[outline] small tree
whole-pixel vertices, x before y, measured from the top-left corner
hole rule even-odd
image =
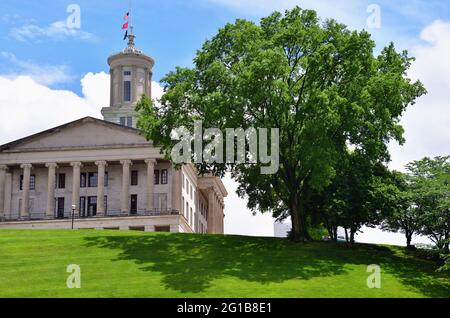
[[[403,174],[399,172],[393,172],[391,182],[385,192],[387,194],[386,201],[386,208],[384,211],[385,220],[382,224],[382,229],[385,230],[395,232],[399,231],[405,234],[406,240],[407,248],[411,248],[411,244],[413,235],[418,233],[421,227],[421,210],[412,202],[413,194],[411,188],[413,181],[407,174]]]
[[[435,243],[437,247],[448,253],[449,249],[450,227],[450,157],[436,157],[433,159],[427,158],[407,164],[407,168],[411,181],[411,195],[412,203],[420,215],[420,234],[427,236]]]

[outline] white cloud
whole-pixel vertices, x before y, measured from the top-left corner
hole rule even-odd
[[[3,120],[0,126],[0,145],[71,121],[90,116],[102,119],[101,109],[108,106],[110,101],[110,74],[102,73],[88,73],[81,80],[81,84],[83,96],[79,96],[73,92],[66,90],[55,90],[37,82],[32,76],[26,75],[13,77],[0,75],[0,116]],[[158,83],[153,82],[152,86],[155,91],[156,98],[161,91]]]
[[[437,20],[422,30],[420,37],[423,43],[413,48],[411,54],[417,58],[411,67],[410,76],[415,79],[420,79],[427,89],[428,94],[419,99],[417,104],[409,108],[402,119],[402,123],[405,129],[406,144],[402,147],[392,144],[390,148],[393,161],[390,166],[401,171],[405,164],[413,160],[417,160],[427,156],[450,155],[450,106],[449,102],[450,82],[450,59],[448,58],[450,50],[450,23]]]
[[[10,36],[15,39],[19,41],[35,40],[42,38],[50,38],[51,40],[58,41],[63,40],[67,38],[71,38],[80,40],[85,41],[91,41],[96,39],[95,35],[91,33],[80,30],[82,29],[71,28],[67,27],[67,23],[64,21],[56,21],[45,27],[42,27],[35,24],[29,24],[19,27],[14,27],[10,32]]]
[[[46,85],[51,85],[63,83],[72,82],[75,76],[70,75],[67,65],[39,65],[28,61],[24,61],[17,58],[14,54],[7,52],[0,52],[0,58],[7,60],[11,66],[18,68],[18,71],[15,71],[9,74],[2,75],[10,78],[14,78],[21,75],[29,76],[35,81],[41,84]]]
[[[81,80],[82,92],[85,98],[90,105],[94,105],[100,109],[109,106],[110,100],[110,75],[104,72],[93,74],[95,73],[90,72],[84,76]]]
[[[19,76],[15,78],[11,78],[0,76],[0,113],[0,118],[2,118],[2,124],[0,127],[0,143],[2,144],[72,121],[87,116],[91,116],[100,118],[100,108],[105,105],[92,104],[91,100],[99,100],[95,98],[80,97],[71,91],[61,90],[53,90],[43,85],[38,83],[29,76]],[[87,91],[91,91],[90,87],[86,87]]]

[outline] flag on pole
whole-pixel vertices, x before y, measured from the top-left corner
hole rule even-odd
[[[122,29],[124,30],[129,28],[129,22],[127,21],[124,25],[123,23]]]
[[[128,35],[128,30],[127,30],[124,36],[123,40],[125,41],[127,39]]]
[[[128,20],[129,18],[130,13],[128,12],[127,12],[124,17],[124,20]]]

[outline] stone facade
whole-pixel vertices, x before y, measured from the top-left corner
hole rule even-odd
[[[121,53],[111,56],[108,60],[111,70],[111,106],[102,110],[105,120],[88,117],[0,146],[0,228],[39,229],[58,228],[71,228],[73,216],[74,229],[133,229],[137,230],[208,233],[224,233],[224,202],[227,192],[219,177],[199,176],[193,165],[186,165],[177,171],[135,127],[136,121],[134,106],[141,93],[151,95],[151,74],[154,61],[134,47],[134,36],[130,36],[128,47]],[[126,89],[129,96],[123,97]]]

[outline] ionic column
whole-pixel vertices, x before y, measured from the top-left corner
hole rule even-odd
[[[114,100],[114,71],[111,67],[110,72],[110,106],[113,107],[115,105]]]
[[[105,210],[104,197],[105,193],[104,189],[105,177],[105,170],[107,165],[107,161],[98,161],[94,163],[98,166],[98,174],[97,195],[97,216],[101,217],[105,215]]]
[[[149,159],[144,161],[147,165],[147,211],[149,212],[154,210],[154,171],[156,163],[156,159]]]
[[[210,233],[215,233],[215,227],[214,229],[215,221],[215,192],[214,188],[209,188],[208,191],[208,213],[207,228],[208,226],[207,232]]]
[[[132,164],[132,160],[123,160],[119,162],[123,165],[122,182],[121,204],[121,212],[124,214],[129,214],[130,212],[130,168]]]
[[[150,99],[151,97],[149,93],[149,72],[148,68],[144,68],[144,94],[148,96],[149,96]]]
[[[20,218],[23,219],[28,219],[30,216],[29,206],[30,188],[30,182],[32,165],[30,164],[22,164],[20,169],[23,169],[23,173],[22,192],[22,204],[20,214]]]
[[[119,91],[119,100],[114,102],[117,104],[119,104],[119,105],[124,103],[124,88],[123,90],[124,82],[124,78],[123,74],[124,72],[124,68],[125,67],[121,66],[117,68],[119,72],[119,77],[118,79],[119,83],[118,87]]]
[[[0,219],[4,217],[5,211],[4,207],[5,205],[5,191],[6,179],[6,175],[7,169],[8,169],[6,165],[0,165]]]
[[[81,167],[83,166],[81,162],[73,162],[70,164],[73,168],[73,175],[72,196],[72,203],[75,207],[75,214],[79,215],[79,210],[80,190],[80,181]]]
[[[57,164],[55,163],[48,163],[45,165],[48,169],[48,175],[47,196],[46,217],[50,219],[55,217],[54,216],[55,199],[54,194],[55,190],[56,172]]]
[[[131,83],[132,81],[131,94],[132,95],[131,102],[133,103],[137,102],[139,97],[138,98],[137,91],[137,68],[138,67],[134,66],[132,68],[132,78]]]

